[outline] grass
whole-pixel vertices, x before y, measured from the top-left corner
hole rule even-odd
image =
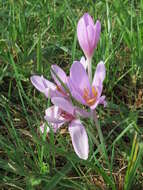
[[[143,0],[130,0],[132,1],[114,0],[93,1],[87,0],[71,0],[58,1],[42,0],[20,0],[16,1],[12,0],[0,0],[0,7],[0,92],[0,189],[18,189],[22,190],[43,189],[41,190],[79,189],[83,190],[92,189],[143,189],[143,164],[142,157],[143,149],[142,136],[143,132],[142,128],[143,122],[143,66],[142,62],[143,58]],[[96,64],[101,60],[105,60],[107,74],[104,86],[104,92],[107,96],[108,104],[108,108],[98,107],[99,119],[109,161],[108,165],[104,160],[103,156],[100,156],[99,151],[95,145],[97,134],[96,128],[92,123],[85,121],[85,125],[88,132],[90,147],[90,155],[87,161],[80,160],[74,153],[69,135],[65,128],[55,135],[49,132],[48,139],[45,133],[42,137],[39,131],[39,127],[43,121],[44,111],[51,102],[45,100],[44,96],[34,89],[28,78],[34,73],[42,74],[50,80],[50,66],[55,63],[62,67],[67,73],[73,61],[81,58],[82,52],[78,44],[76,34],[76,26],[78,19],[82,16],[84,12],[88,12],[96,19],[100,19],[102,26],[102,32],[99,44],[94,56],[93,67],[95,71]]]

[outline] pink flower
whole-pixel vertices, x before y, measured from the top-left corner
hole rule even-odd
[[[77,26],[77,35],[79,43],[83,51],[87,58],[91,58],[93,56],[94,50],[96,47],[100,37],[101,26],[100,21],[97,20],[95,25],[94,22],[91,16],[87,13],[85,13],[80,19]]]
[[[88,141],[88,137],[86,131],[79,118],[78,119],[78,114],[83,115],[81,116],[86,117],[90,116],[83,110],[78,110],[67,100],[61,97],[55,97],[51,99],[54,106],[53,106],[49,108],[45,111],[45,120],[50,124],[54,131],[55,133],[63,124],[68,123],[68,128],[72,141],[73,147],[76,153],[81,159],[85,159],[85,161],[88,157],[89,148]]]
[[[72,95],[76,100],[85,105],[90,107],[93,111],[97,106],[99,104],[104,104],[105,107],[106,105],[105,96],[101,96],[103,87],[103,83],[105,76],[105,66],[103,62],[102,61],[98,63],[94,76],[92,83],[92,85],[90,85],[89,77],[88,76],[85,69],[81,63],[79,62],[74,62],[71,67],[70,72],[70,76],[68,79],[68,86]]]
[[[56,65],[52,65],[51,69],[52,67],[51,73],[53,78],[55,82],[56,83],[53,83],[43,77],[44,76],[33,75],[30,79],[35,88],[41,92],[45,94],[44,95],[48,98],[50,95],[50,97],[54,97],[59,96],[66,97],[68,96],[61,84],[59,80],[57,79],[55,75],[52,71],[53,70],[63,83],[66,84],[67,82],[67,77],[65,73],[60,67]]]

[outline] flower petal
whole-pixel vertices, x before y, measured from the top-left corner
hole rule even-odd
[[[85,88],[89,89],[90,91],[90,84],[88,76],[83,66],[80,62],[77,61],[73,63],[70,69],[70,78],[74,86],[78,89],[79,89],[80,92],[83,92]]]
[[[107,105],[107,103],[105,99],[106,97],[105,96],[101,96],[99,100],[99,104],[103,104],[105,108]]]
[[[86,160],[88,158],[89,148],[88,141],[88,137],[86,131],[84,127],[81,123],[80,120],[73,120],[69,125],[69,131],[72,141],[73,146],[76,153],[79,157],[80,158]]]
[[[72,115],[74,115],[75,109],[73,105],[67,100],[61,97],[55,97],[51,99],[52,103],[57,106],[64,111]]]
[[[93,110],[100,104],[103,104],[105,108],[107,105],[107,103],[105,99],[106,97],[105,96],[101,96],[101,97],[98,98],[100,99],[97,99],[96,103],[90,107],[92,111]]]
[[[61,86],[61,84],[59,80],[57,79],[56,74],[62,82],[65,83],[67,82],[67,77],[65,73],[60,67],[56,65],[52,65],[51,67],[52,71],[51,69],[51,74],[54,80],[58,86]],[[53,69],[54,72],[52,72]]]
[[[42,132],[43,134],[46,129],[46,133],[49,133],[50,130],[48,126],[45,125],[47,124],[42,124],[40,127],[41,134]]]
[[[75,88],[72,92],[71,92],[73,97],[82,104],[84,105],[88,105],[87,104],[80,93],[76,92]]]
[[[103,61],[100,61],[97,66],[96,69],[94,76],[92,85],[94,86],[98,86],[102,85],[103,82],[105,77],[106,73],[105,65]]]
[[[77,25],[77,35],[80,46],[87,57],[89,53],[88,54],[89,50],[89,44],[87,38],[87,31],[85,22],[83,18],[84,17],[81,17]]]
[[[45,110],[45,115],[44,119],[48,122],[50,123],[54,123],[59,124],[65,122],[65,119],[60,116],[60,112],[58,107],[56,106],[53,106],[49,107],[49,108]]]
[[[87,13],[86,12],[83,16],[84,21],[87,27],[89,25],[94,25],[94,22],[91,16]]]
[[[101,24],[99,20],[97,20],[95,26],[95,48],[97,45],[100,37],[101,29]]]
[[[72,78],[68,78],[68,80],[67,84],[70,91],[72,95],[76,100],[85,105],[86,105],[86,103],[82,96],[82,94],[79,90],[78,88],[77,90],[77,86],[76,88],[71,79]]]
[[[88,64],[88,63],[84,56],[82,56],[80,60],[80,62],[83,66],[86,71]]]
[[[95,33],[95,27],[92,25],[88,25],[87,28],[88,37],[88,41],[90,45],[90,55],[92,55],[94,51],[96,39],[95,36],[96,38]]]
[[[55,87],[54,83],[51,82],[46,79],[42,76],[35,75],[31,77],[30,78],[30,79],[35,88],[46,95],[47,98],[49,94],[49,90],[55,90],[56,89],[56,85]]]

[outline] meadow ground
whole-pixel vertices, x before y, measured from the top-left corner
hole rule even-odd
[[[0,3],[0,189],[4,190],[8,189],[13,190],[35,190],[68,190],[73,189],[78,190],[111,189],[124,190],[134,189],[139,190],[143,189],[143,90],[143,0],[72,0],[1,0]],[[93,16],[94,20],[100,19],[102,28],[100,41],[94,55],[92,68],[95,70],[97,63],[101,60],[105,61],[107,72],[106,79],[104,82],[104,95],[105,93],[109,104],[105,109],[100,105],[97,109],[98,115],[106,146],[107,154],[109,158],[108,163],[105,162],[104,157],[100,155],[94,141],[98,138],[96,129],[93,123],[84,120],[88,133],[90,148],[90,154],[88,160],[84,161],[78,158],[73,150],[70,137],[65,126],[58,134],[49,133],[48,138],[44,135],[40,135],[39,127],[43,121],[44,111],[50,103],[45,97],[34,88],[29,79],[32,74],[42,74],[49,79],[51,79],[50,68],[52,64],[59,64],[67,73],[71,65],[74,60],[79,60],[83,54],[77,41],[76,30],[77,23],[79,19],[85,12],[89,12]]]

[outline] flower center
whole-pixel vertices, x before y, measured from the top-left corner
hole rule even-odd
[[[62,95],[67,96],[67,95],[61,87],[57,85],[56,87],[57,91],[61,93]]]
[[[86,102],[88,106],[90,106],[94,105],[97,99],[97,96],[98,94],[94,87],[92,87],[92,93],[91,97],[88,89],[89,88],[85,88],[84,90],[83,97]]]
[[[62,110],[61,111],[60,115],[65,119],[69,121],[71,121],[76,118],[72,115]]]

